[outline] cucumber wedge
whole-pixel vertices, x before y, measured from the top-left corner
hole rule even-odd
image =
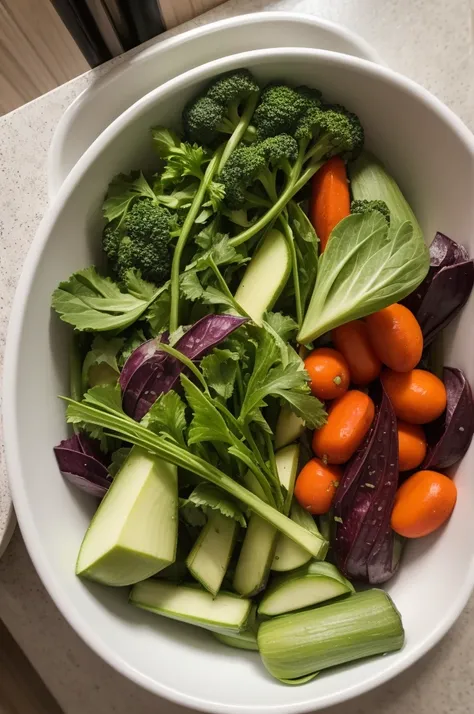
[[[242,597],[251,597],[257,594],[265,587],[274,555],[278,532],[273,526],[255,514],[251,514],[233,578],[233,587]]]
[[[272,308],[284,287],[290,274],[292,262],[287,242],[280,231],[272,229],[268,233],[250,262],[235,294],[235,300],[252,319],[256,324],[261,324],[264,313]]]
[[[274,555],[278,534],[278,530],[255,514],[250,518],[242,547],[236,567],[233,583],[233,587],[241,596],[250,597],[258,593],[265,587]],[[284,507],[285,512],[289,509],[298,467],[299,451],[299,445],[290,445],[278,451],[275,456],[277,470],[280,481],[287,491],[287,496]],[[308,558],[312,557],[308,552]]]
[[[135,446],[131,451],[96,512],[82,542],[76,566],[77,575],[111,586],[121,586],[130,585],[150,577],[174,562],[176,552],[178,517],[177,471],[176,467]]]
[[[213,631],[221,631],[235,633],[245,630],[252,606],[251,601],[230,593],[219,593],[215,598],[207,591],[196,585],[176,585],[163,581],[151,579],[137,584],[132,588],[129,599],[130,603],[138,607],[169,618],[201,627]]]
[[[197,580],[210,592],[215,596],[219,591],[231,557],[239,525],[234,519],[225,516],[218,511],[213,511],[210,515],[196,542],[188,556],[186,562],[188,568],[193,577]]]
[[[299,445],[295,444],[291,444],[277,451],[275,455],[276,466],[280,483],[286,490],[286,495],[283,510],[285,514],[289,513],[292,501],[294,488],[298,469],[299,455]]]
[[[276,426],[275,435],[275,448],[279,449],[298,440],[303,434],[305,427],[304,421],[286,406],[283,406],[280,411]]]
[[[274,616],[309,607],[334,598],[354,592],[354,586],[339,572],[335,566],[328,563],[313,561],[307,565],[286,575],[278,577],[269,587],[260,603],[258,611],[259,615]]]
[[[271,567],[272,571],[284,572],[296,569],[304,565],[311,559],[311,555],[304,549],[285,536],[280,533],[278,540],[274,557]],[[290,514],[291,519],[310,532],[316,535],[320,535],[319,531],[312,516],[299,505],[297,501],[293,498]]]
[[[245,631],[238,634],[213,633],[215,638],[222,643],[231,647],[239,649],[251,650],[258,651],[257,637],[253,632]]]

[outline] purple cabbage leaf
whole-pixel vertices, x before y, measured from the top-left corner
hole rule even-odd
[[[470,385],[464,373],[460,369],[445,367],[443,371],[443,379],[447,394],[447,404],[446,411],[439,419],[425,427],[429,446],[427,455],[421,469],[447,469],[463,457],[470,445],[474,432],[474,404]]]
[[[430,268],[426,277],[416,290],[403,300],[403,304],[413,312],[423,332],[424,342],[425,347],[431,343],[436,335],[448,325],[458,314],[469,298],[474,282],[474,261],[470,260],[466,249],[443,234],[438,232],[430,246]]]
[[[61,473],[66,480],[78,488],[91,495],[101,498],[105,495],[111,483],[111,479],[107,467],[107,456],[101,451],[99,442],[82,433],[78,433],[65,440],[61,441],[54,449],[55,456]]]
[[[390,401],[382,387],[375,418],[366,439],[347,465],[336,493],[334,504],[334,527],[332,537],[332,545],[337,566],[349,579],[377,584],[384,582],[394,574],[398,566],[400,551],[399,542],[390,527],[390,520],[398,483],[398,439],[396,417]]]
[[[120,376],[120,384],[123,392],[122,405],[126,414],[139,421],[143,418],[160,395],[169,391],[175,387],[185,367],[179,360],[159,349],[160,338],[156,338],[139,346],[126,361]],[[247,318],[229,315],[212,315],[205,316],[188,329],[178,341],[174,344],[174,348],[193,361],[200,360],[238,328],[247,321]],[[168,341],[168,334],[160,339]]]

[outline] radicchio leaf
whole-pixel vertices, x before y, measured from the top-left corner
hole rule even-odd
[[[398,439],[395,413],[385,390],[381,389],[381,395],[372,427],[364,442],[346,467],[343,477],[337,490],[334,505],[334,517],[335,525],[332,543],[337,565],[348,578],[376,584],[388,580],[394,573],[398,564],[398,558],[393,558],[394,540],[389,524],[398,482]]]
[[[105,495],[111,483],[110,476],[107,469],[105,456],[101,450],[99,442],[80,433],[60,442],[58,446],[54,447],[54,451],[59,468],[65,479],[88,494],[101,498]]]
[[[159,395],[167,392],[175,386],[185,368],[179,360],[159,350],[159,343],[155,343],[155,353],[151,352],[149,348],[142,350],[138,358],[134,359],[135,371],[132,377],[123,380],[126,385],[123,395],[123,405],[124,411],[138,421],[142,419],[156,400]],[[234,331],[248,320],[248,319],[230,315],[218,315],[212,314],[204,317],[187,330],[173,347],[191,360],[199,360],[225,339]],[[136,349],[129,360],[135,357]]]
[[[122,390],[122,406],[126,414],[133,417],[138,402],[142,393],[153,379],[157,371],[161,371],[166,360],[167,356],[165,352],[159,350],[160,343],[168,343],[169,336],[167,332],[160,336],[141,345],[132,353],[125,364],[120,377],[120,383]],[[124,371],[128,372],[122,380]]]
[[[451,322],[467,301],[474,284],[474,262],[470,260],[466,249],[438,231],[429,249],[430,255],[430,268],[428,274],[422,283],[402,303],[413,312],[423,332],[424,342],[425,347],[431,343],[435,336]]]
[[[447,394],[447,405],[445,413],[438,419],[425,427],[429,446],[428,452],[421,468],[426,469],[445,469],[451,466],[462,458],[468,449],[474,433],[474,404],[470,386],[464,373],[460,369],[445,367],[443,371],[443,379]]]

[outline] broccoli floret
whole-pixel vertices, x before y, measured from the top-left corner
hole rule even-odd
[[[296,141],[290,136],[284,134],[247,146],[241,146],[232,153],[223,170],[220,178],[225,190],[225,203],[231,208],[235,209],[250,205],[265,205],[266,197],[248,190],[257,180],[265,190],[268,198],[274,201],[276,192],[276,176],[279,168],[288,174],[298,154],[298,146]]]
[[[351,203],[351,213],[359,213],[364,214],[376,210],[380,212],[383,216],[388,224],[390,225],[390,211],[385,201],[381,200],[364,200],[353,200]]]
[[[266,87],[262,92],[260,100],[252,120],[256,128],[258,137],[262,139],[284,133],[294,135],[300,120],[312,109],[317,109],[320,105],[320,93],[307,87],[294,88],[281,84],[273,84]]]
[[[103,235],[103,249],[118,277],[123,280],[127,271],[131,269],[139,270],[143,278],[160,285],[169,278],[171,267],[170,237],[171,217],[169,211],[165,208],[148,199],[142,199],[134,203],[121,223],[110,223],[105,227]]]
[[[220,134],[233,134],[242,119],[242,114],[247,100],[252,97],[255,102],[260,88],[248,70],[242,69],[222,75],[216,80],[202,93],[187,104],[183,112],[183,124],[186,136],[191,142],[196,142],[205,146],[214,146],[218,140]]]
[[[324,157],[329,157],[337,154],[347,158],[356,156],[363,148],[364,136],[363,129],[357,116],[338,104],[327,107],[323,107],[309,111],[301,120],[295,132],[295,137],[302,142],[315,142],[310,144],[306,159],[320,160]]]

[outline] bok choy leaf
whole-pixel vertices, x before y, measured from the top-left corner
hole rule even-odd
[[[402,299],[418,286],[427,274],[429,267],[429,253],[418,230],[408,221],[389,228],[385,219],[377,210],[363,214],[353,214],[342,220],[332,232],[326,249],[320,258],[317,280],[305,318],[297,338],[300,343],[306,344],[344,323],[366,316]]]

